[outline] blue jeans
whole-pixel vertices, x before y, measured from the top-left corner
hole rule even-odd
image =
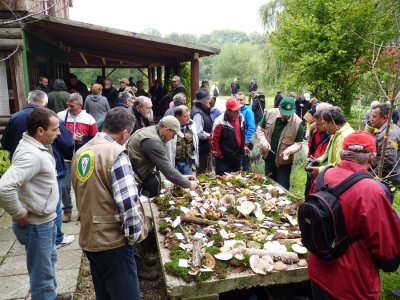
[[[134,253],[133,246],[126,245],[121,247],[105,251],[95,252],[84,251],[90,262],[90,266],[96,297],[97,300],[116,300],[125,299],[140,300],[140,292],[136,264],[134,257]]]
[[[57,259],[55,239],[56,241],[56,230],[55,219],[46,223],[38,225],[30,224],[24,227],[19,226],[14,222],[12,226],[13,231],[20,243],[25,246],[27,262],[27,267],[30,279],[30,284],[31,300],[54,300],[56,297],[56,291],[57,285],[55,273],[55,264]]]
[[[58,187],[59,191],[59,198],[58,203],[56,209],[57,216],[55,221],[56,223],[57,232],[56,237],[56,245],[59,245],[62,241],[64,237],[64,233],[63,233],[61,228],[62,226],[62,210],[61,206],[62,198],[62,183],[63,179],[61,178],[57,178]]]
[[[66,173],[64,178],[63,179],[62,194],[62,198],[63,208],[64,212],[71,212],[73,207],[71,195],[71,162],[65,162],[66,166]]]
[[[175,168],[183,175],[191,175],[193,174],[192,169],[190,165],[189,159],[185,161],[177,162],[176,160],[175,164]]]

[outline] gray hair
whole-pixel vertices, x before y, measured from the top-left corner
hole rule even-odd
[[[288,97],[290,97],[296,99],[297,98],[297,94],[294,92],[290,92]]]
[[[38,90],[34,90],[30,92],[29,92],[27,100],[29,104],[32,103],[37,103],[42,106],[45,106],[48,102],[48,97],[46,93],[42,91]]]
[[[366,164],[370,158],[376,155],[374,152],[367,152],[369,153],[361,152],[355,152],[347,150],[342,150],[344,149],[340,150],[340,154],[341,160],[350,160],[355,162],[361,165]]]
[[[328,103],[324,102],[320,103],[316,106],[316,111],[314,115],[314,118],[317,118],[322,117],[323,112],[332,107],[332,105]]]
[[[83,100],[82,96],[78,93],[71,93],[73,94],[69,94],[71,95],[69,96],[67,101],[76,101],[78,104],[83,105]]]
[[[186,103],[186,97],[184,93],[180,93],[176,94],[173,98],[173,102],[176,107],[181,105],[185,105]]]
[[[133,104],[134,108],[136,108],[144,104],[145,101],[149,101],[151,104],[151,99],[148,97],[144,96],[141,96],[137,97]]]

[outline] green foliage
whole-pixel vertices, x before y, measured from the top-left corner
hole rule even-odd
[[[119,79],[133,77],[134,82],[141,80],[147,85],[147,81],[144,76],[138,69],[122,68],[123,69],[106,68],[105,71],[106,77],[112,81],[114,88],[119,89]],[[87,85],[89,89],[92,84],[96,82],[97,76],[101,76],[102,72],[100,68],[71,68],[69,72],[76,74],[79,80],[80,80]]]
[[[6,172],[10,165],[10,161],[9,152],[5,150],[0,150],[0,177]]]
[[[216,56],[214,61],[213,78],[218,78],[220,91],[224,94],[230,94],[230,85],[234,78],[236,77],[241,86],[241,91],[247,92],[247,86],[252,78],[261,78],[261,71],[260,64],[262,51],[259,51],[259,47],[248,43],[244,43],[242,44],[228,44],[222,47],[221,52],[218,56]]]
[[[284,0],[275,2],[279,4],[282,11],[279,16],[276,30],[271,36],[271,41],[275,48],[275,55],[285,63],[290,70],[285,85],[292,88],[303,87],[309,90],[321,100],[332,102],[342,107],[346,112],[350,111],[353,95],[357,89],[359,81],[360,69],[358,65],[360,58],[367,54],[372,45],[367,41],[377,39],[386,42],[394,35],[385,26],[389,21],[387,13],[377,8],[376,1],[372,0],[336,0],[332,1],[312,0]]]

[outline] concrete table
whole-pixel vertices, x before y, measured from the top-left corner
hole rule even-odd
[[[258,286],[267,286],[281,284],[296,283],[308,280],[307,272],[307,268],[301,268],[296,265],[289,265],[288,270],[281,272],[272,272],[265,275],[260,275],[253,273],[250,269],[246,271],[238,273],[229,273],[225,279],[213,279],[198,283],[187,283],[182,279],[168,274],[165,269],[164,264],[170,261],[169,250],[163,247],[164,235],[159,233],[159,212],[155,204],[151,203],[148,208],[151,212],[154,221],[157,244],[159,251],[161,264],[168,296],[173,300],[187,300],[191,299],[204,300],[215,300],[219,299],[219,294],[225,292],[237,289],[246,289]]]

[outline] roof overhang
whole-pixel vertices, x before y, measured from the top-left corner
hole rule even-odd
[[[70,20],[51,17],[34,17],[25,24],[23,29],[33,34],[51,41],[69,53],[69,67],[120,67],[147,68],[180,63],[220,53],[220,49],[195,44],[178,42],[162,38],[106,27]]]

